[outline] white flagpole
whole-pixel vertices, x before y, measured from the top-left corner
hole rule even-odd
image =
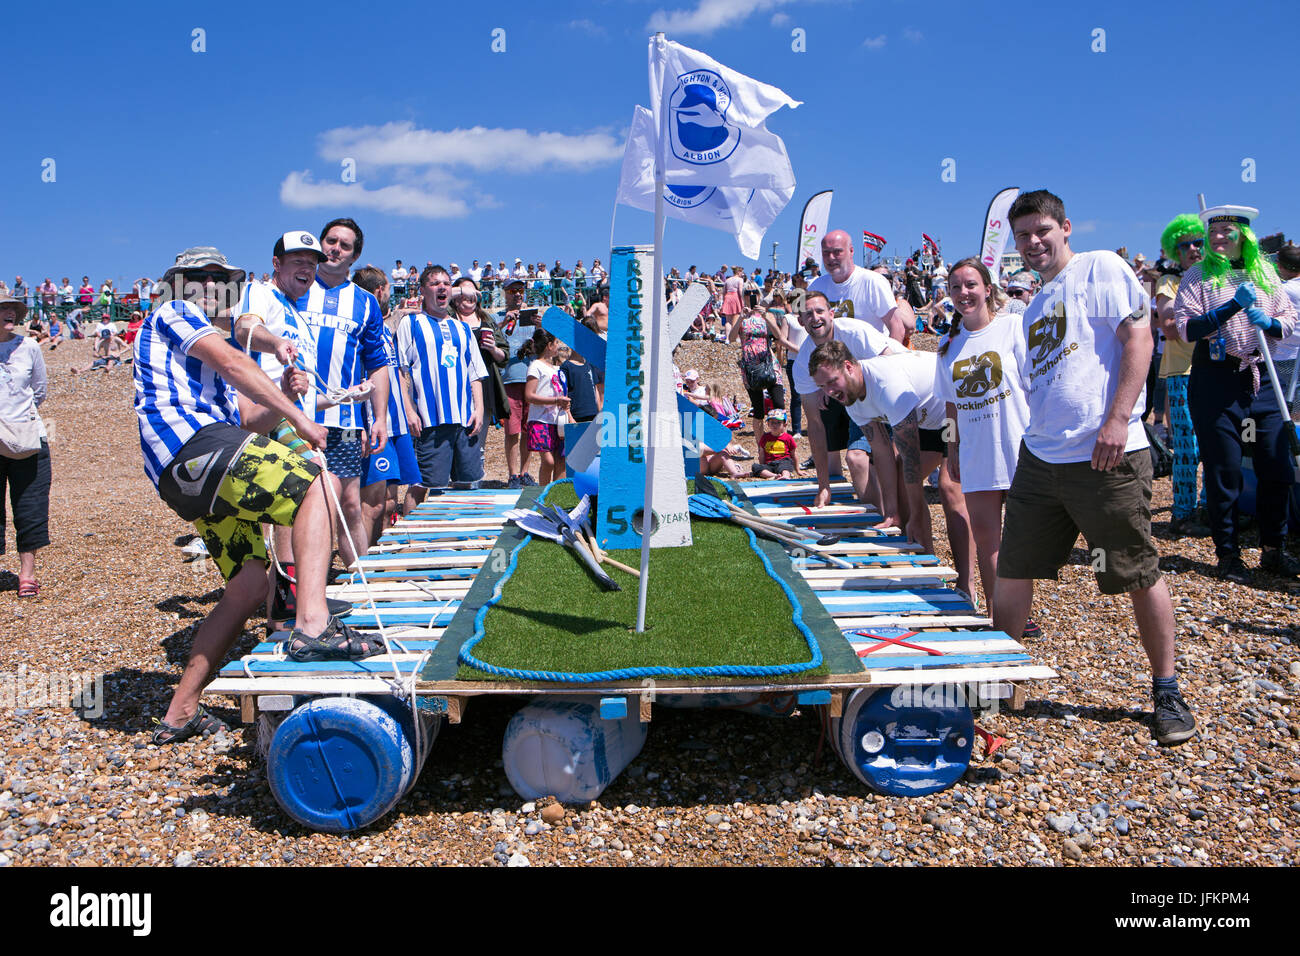
[[[659,123],[655,156],[655,211],[651,323],[650,336],[650,373],[648,410],[642,425],[642,437],[645,459],[644,505],[641,530],[642,537],[636,633],[644,633],[649,575],[650,542],[653,526],[653,484],[655,472],[655,449],[659,413],[657,401],[659,368],[658,349],[664,299],[663,286],[662,249],[665,223],[663,194],[665,187],[663,148],[667,117],[663,102],[663,76],[661,59],[659,72],[660,88],[654,92],[658,97]],[[656,45],[657,54],[662,57],[662,46]],[[662,39],[665,34],[657,33],[655,38]]]

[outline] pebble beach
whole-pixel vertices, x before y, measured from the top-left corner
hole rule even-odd
[[[1199,722],[1200,735],[1179,747],[1159,748],[1150,735],[1150,676],[1127,599],[1098,593],[1081,544],[1058,582],[1039,583],[1033,612],[1045,635],[1029,646],[1036,662],[1055,668],[1060,678],[1027,684],[1025,707],[981,716],[979,724],[1009,741],[990,758],[979,745],[965,778],[944,792],[908,800],[871,793],[836,758],[814,708],[789,718],[655,708],[644,751],[594,804],[525,803],[507,785],[501,762],[501,734],[523,698],[475,698],[461,724],[443,727],[416,786],[390,814],[360,832],[339,836],[309,832],[282,813],[271,794],[252,725],[240,725],[237,700],[213,697],[208,704],[234,730],[162,749],[148,743],[154,717],[162,715],[189,649],[192,631],[219,599],[222,580],[209,563],[185,563],[177,545],[193,531],[162,504],[142,471],[130,368],[72,375],[68,365],[88,362],[89,340],[44,350],[51,386],[42,413],[52,432],[51,546],[37,554],[40,597],[19,601],[11,530],[0,583],[0,673],[6,680],[73,671],[103,680],[101,715],[11,697],[0,704],[0,867],[305,865],[632,866],[749,865],[1269,866],[1296,864],[1300,826],[1300,583],[1259,574],[1253,587],[1217,579],[1210,539],[1168,539],[1170,481],[1155,482],[1153,526],[1177,617],[1180,685]],[[687,341],[676,362],[743,395],[732,346]],[[488,479],[506,478],[500,430],[488,440]],[[938,555],[947,561],[942,510],[930,495]],[[1244,563],[1253,568],[1260,556],[1253,531],[1245,535]],[[252,647],[263,631],[251,626],[236,653]],[[748,426],[739,441],[753,451]]]

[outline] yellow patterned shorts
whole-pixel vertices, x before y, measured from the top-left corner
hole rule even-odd
[[[267,555],[261,529],[262,524],[291,525],[312,483],[320,473],[320,467],[308,462],[285,446],[262,435],[253,435],[227,469],[212,504],[212,514],[195,520],[194,524],[224,579],[229,580],[249,560],[267,561]]]

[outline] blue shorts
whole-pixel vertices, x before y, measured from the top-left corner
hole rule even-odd
[[[362,428],[343,428],[326,426],[327,440],[325,455],[328,470],[341,480],[360,478],[363,472],[362,453]]]
[[[869,442],[861,428],[857,423],[851,423],[848,433],[848,440],[847,451],[862,451],[868,453],[872,452]]]
[[[370,456],[362,483],[363,488],[384,480],[391,484],[415,485],[420,483],[421,477],[412,440],[409,434],[390,437],[382,452],[377,455]]]
[[[443,424],[424,429],[414,443],[422,485],[431,488],[445,488],[452,482],[472,483],[481,480],[484,472],[483,451],[478,434],[470,434],[462,424]]]

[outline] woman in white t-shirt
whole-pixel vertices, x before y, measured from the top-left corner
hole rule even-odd
[[[563,440],[558,427],[561,422],[567,422],[570,402],[565,377],[559,367],[564,360],[560,353],[566,348],[562,342],[543,329],[537,328],[531,343],[533,355],[538,356],[529,363],[524,395],[529,410],[528,427],[528,450],[539,453],[540,463],[538,482],[544,486],[565,475],[565,457]]]
[[[986,606],[992,605],[1001,535],[1003,506],[1016,467],[1021,440],[1028,421],[1028,407],[1022,386],[1021,369],[1025,362],[1025,339],[1020,315],[998,311],[1008,300],[979,258],[971,257],[957,262],[948,273],[948,288],[957,311],[949,334],[940,345],[936,389],[947,402],[947,418],[956,425],[949,433],[947,466],[953,478],[961,482],[975,542]],[[1030,620],[1024,633],[1032,637],[1038,626]]]

